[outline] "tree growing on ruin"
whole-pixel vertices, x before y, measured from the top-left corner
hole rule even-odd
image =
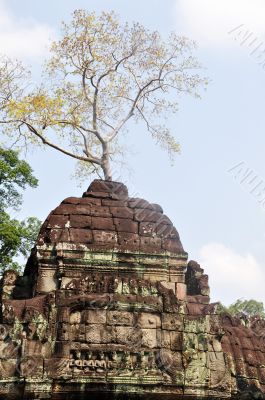
[[[195,44],[186,38],[172,33],[165,41],[157,31],[151,32],[138,23],[122,24],[114,13],[103,12],[100,16],[83,10],[75,10],[70,24],[63,23],[61,38],[51,44],[50,57],[44,67],[43,82],[37,86],[31,84],[28,72],[18,63],[3,58],[0,67],[0,121],[5,132],[15,138],[24,140],[26,144],[43,145],[48,146],[89,166],[94,171],[102,170],[106,180],[112,180],[111,162],[117,151],[120,137],[125,131],[130,120],[144,123],[146,128],[157,143],[167,150],[171,157],[179,151],[179,145],[175,138],[163,121],[168,114],[177,111],[180,96],[184,94],[199,96],[199,90],[207,84],[206,79],[200,76],[200,66],[193,54]]]

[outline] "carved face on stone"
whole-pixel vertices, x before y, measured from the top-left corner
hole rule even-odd
[[[130,292],[133,294],[138,294],[138,284],[136,279],[130,279],[129,284],[130,288]]]
[[[15,285],[15,284],[17,277],[17,273],[14,271],[6,271],[4,274],[3,281],[4,285]]]
[[[76,312],[72,312],[70,315],[70,324],[80,324],[81,322],[81,312],[79,311],[74,311]]]

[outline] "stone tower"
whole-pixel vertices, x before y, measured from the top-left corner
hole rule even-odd
[[[187,254],[183,249],[178,233],[160,206],[141,199],[129,198],[127,188],[121,183],[95,180],[81,198],[67,198],[49,215],[42,227],[36,244],[27,263],[23,277],[12,271],[6,271],[1,282],[0,369],[0,399],[118,399],[223,399],[264,398],[265,386],[265,322],[257,317],[250,321],[216,314],[216,304],[210,304],[208,278],[196,262],[187,262]]]

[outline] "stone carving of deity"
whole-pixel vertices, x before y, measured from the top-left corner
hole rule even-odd
[[[102,353],[101,351],[99,354],[99,359],[95,360],[95,367],[97,372],[104,372],[105,369],[106,371],[106,361],[104,355],[103,351]]]
[[[148,356],[144,351],[141,351],[140,354],[140,368],[141,370],[146,372],[147,371],[149,367],[149,363]]]
[[[87,356],[86,360],[84,360],[85,373],[86,372],[94,371],[95,369],[95,360],[93,359],[93,355],[91,351],[90,350],[87,354]]]
[[[111,360],[108,361],[108,368],[111,369],[117,369],[119,365],[119,357],[116,351],[114,351],[111,356]]]

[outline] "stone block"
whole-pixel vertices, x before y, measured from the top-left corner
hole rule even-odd
[[[133,326],[134,324],[134,315],[132,312],[120,311],[108,311],[107,314],[107,324],[110,325],[116,325],[129,326]]]
[[[49,231],[47,230],[44,240],[47,243],[61,242],[65,242],[69,241],[69,233],[68,229],[57,229],[53,228]]]
[[[129,233],[125,232],[118,232],[118,241],[119,245],[125,248],[128,248],[133,251],[139,251],[140,247],[140,240],[138,234]]]
[[[108,199],[102,199],[101,202],[102,200],[102,204],[103,206],[116,207],[127,207],[127,203],[128,204],[126,200],[122,200]]]
[[[61,204],[74,204],[76,205],[80,203],[80,198],[74,197],[69,197],[65,199],[64,199]]]
[[[71,215],[70,218],[70,226],[73,228],[91,228],[92,222],[91,216],[81,215]]]
[[[194,303],[208,305],[210,301],[210,300],[209,296],[195,295],[191,296],[187,296],[187,301],[191,302],[189,303]],[[208,307],[204,307],[204,309],[206,312],[206,314],[212,314],[211,309],[211,307],[207,308]]]
[[[97,324],[90,324],[92,325],[87,325],[85,329],[86,331],[86,340],[87,342],[92,344],[111,343],[115,340],[115,332],[112,330],[103,325]]]
[[[110,208],[106,206],[102,206],[92,205],[91,208],[91,216],[105,218],[111,218],[112,216],[110,212]]]
[[[123,207],[119,206],[113,207],[115,206],[111,207],[110,206],[110,211],[113,216],[113,217],[118,218],[133,219],[134,214],[132,209],[128,207]]]
[[[90,215],[90,205],[85,204],[81,205],[69,204],[62,204],[56,208],[53,212],[53,214],[66,215],[73,214],[77,214]]]
[[[169,290],[172,290],[175,294],[176,290],[176,284],[173,282],[162,281],[161,284],[164,287]]]
[[[110,231],[115,231],[115,226],[112,218],[106,218],[96,217],[92,217],[92,228],[97,230]]]
[[[162,252],[161,242],[161,238],[155,237],[149,237],[145,236],[147,237],[140,237],[140,251],[146,253],[158,253]]]
[[[148,272],[150,273],[144,273],[143,275],[143,279],[149,280],[153,283],[156,283],[164,280],[165,278],[165,274],[152,273]]]
[[[131,327],[117,326],[115,327],[116,335],[116,343],[119,344],[131,346],[136,347],[141,345],[142,337],[142,330]]]
[[[202,315],[205,307],[203,304],[192,303],[188,303],[186,304],[188,312],[191,316],[198,316]]]
[[[134,214],[134,219],[139,222],[155,222],[152,218],[153,213],[155,213],[155,211],[145,208],[138,208],[138,205],[137,207],[134,211],[135,215]]]
[[[156,224],[152,222],[140,222],[139,227],[139,234],[145,236],[156,236]]]
[[[117,244],[118,240],[117,233],[113,231],[114,232],[108,232],[100,230],[93,230],[93,234],[94,242],[95,244],[107,246],[105,245],[110,245],[112,246]]]
[[[114,223],[118,232],[123,232],[134,233],[134,234],[138,233],[138,223],[130,219],[120,218],[114,218]]]
[[[69,229],[70,235],[70,241],[74,243],[93,243],[92,232],[90,229],[77,229],[71,228]]]
[[[153,222],[157,224],[166,223],[171,225],[172,224],[170,220],[164,215],[153,210],[145,208],[143,209],[144,208],[140,209],[137,209],[136,208],[134,217],[136,221],[141,222]]]
[[[68,218],[70,218],[66,215],[51,215],[48,221],[47,228],[55,228],[60,229],[64,228],[67,224],[68,222]]]
[[[79,203],[80,205],[97,206],[101,206],[102,202],[102,200],[100,199],[95,198],[91,197],[84,197],[79,199]]]
[[[184,326],[183,319],[184,318],[180,315],[179,314],[163,313],[162,316],[162,329],[176,331],[182,331]]]
[[[180,300],[184,300],[186,299],[187,289],[186,284],[182,283],[176,283],[176,297]]]
[[[134,211],[136,212],[141,210],[136,210],[139,209],[150,209],[151,208],[151,204],[147,201],[143,199],[137,198],[130,198],[128,204],[130,208],[137,209]]]
[[[105,324],[107,320],[107,311],[105,310],[87,310],[83,313],[82,318],[83,322],[87,324]]]
[[[209,317],[196,316],[196,317],[191,316],[187,316],[184,320],[185,326],[184,328],[185,332],[198,334],[201,333],[205,333],[209,332],[210,328]]]
[[[149,205],[152,209],[153,210],[159,213],[163,214],[163,210],[161,206],[160,205],[155,203],[152,203]]]
[[[158,236],[165,238],[179,240],[179,235],[175,227],[171,224],[163,222],[160,222],[156,224],[156,232]]]
[[[137,326],[141,328],[156,329],[161,327],[161,319],[159,315],[151,313],[141,313],[138,315]]]
[[[112,199],[118,199],[119,197],[115,194],[104,192],[88,192],[90,193],[84,192],[83,195],[83,197],[93,197],[103,199],[109,198]]]
[[[90,185],[87,192],[89,193],[98,192],[102,192],[109,193],[114,195],[115,194],[117,198],[128,198],[128,190],[126,186],[123,183],[119,182],[109,181],[103,180],[99,180],[95,179]]]
[[[157,341],[156,330],[154,329],[142,329],[142,346],[145,347],[152,349],[157,347]]]
[[[172,253],[178,253],[176,254],[183,253],[183,248],[179,240],[175,239],[163,239],[162,241],[162,245],[163,249]]]
[[[185,283],[185,278],[184,274],[178,274],[170,273],[169,277],[169,281],[171,282],[178,283]]]
[[[37,284],[37,292],[42,293],[48,293],[54,291],[52,290],[56,290],[57,286],[56,274],[55,270],[41,268],[39,272],[39,274]]]

